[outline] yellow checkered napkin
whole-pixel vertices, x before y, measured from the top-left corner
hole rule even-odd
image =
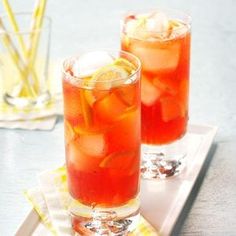
[[[67,187],[66,174],[65,167],[62,167],[55,170],[43,172],[39,177],[39,187],[26,191],[25,195],[41,218],[42,223],[52,235],[69,236],[73,235],[72,232],[71,225],[67,209],[69,204],[71,200]],[[130,236],[158,236],[158,234],[152,226],[142,217],[140,217],[140,221],[137,228]]]

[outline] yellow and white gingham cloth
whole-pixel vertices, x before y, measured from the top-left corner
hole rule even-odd
[[[43,225],[50,231],[52,235],[65,236],[69,236],[73,235],[72,232],[71,225],[67,209],[70,201],[70,196],[68,192],[65,167],[62,167],[55,170],[43,172],[39,177],[39,187],[26,191],[25,194],[27,198],[30,202],[35,210],[39,215]],[[158,236],[158,234],[154,228],[142,217],[141,217],[137,228],[134,232],[129,234],[129,236]]]
[[[62,114],[62,106],[61,79],[61,68],[62,60],[58,60],[53,62],[49,67],[48,84],[49,90],[52,96],[51,102],[45,106],[41,108],[40,107],[36,108],[28,109],[20,109],[7,105],[3,100],[3,78],[0,72],[0,128],[6,128],[13,129],[17,128],[20,129],[37,130],[35,129],[42,130],[51,130],[55,125],[57,118],[57,116]],[[0,60],[6,56],[0,54],[0,55]]]

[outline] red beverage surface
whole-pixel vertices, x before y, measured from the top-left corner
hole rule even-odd
[[[91,206],[97,206],[110,207],[122,205],[137,196],[139,189],[140,144],[140,133],[139,84],[137,82],[103,90],[94,88],[91,90],[77,87],[67,80],[63,80],[64,102],[65,124],[65,134],[66,156],[69,190],[74,199],[78,200],[82,203]]]
[[[168,38],[164,40],[152,38],[151,40],[147,39],[137,39],[133,37],[129,37],[125,31],[122,34],[122,49],[130,52],[139,57],[142,63],[141,92],[141,118],[142,130],[141,134],[143,143],[150,144],[165,144],[176,140],[185,135],[188,118],[188,105],[189,83],[190,40],[190,33],[188,28],[181,34],[179,34],[175,37]]]

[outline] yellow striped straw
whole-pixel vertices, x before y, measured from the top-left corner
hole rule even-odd
[[[37,54],[39,40],[40,34],[40,30],[42,26],[44,13],[45,12],[46,4],[46,0],[38,0],[36,3],[33,13],[32,17],[31,32],[30,42],[30,46],[28,50],[28,58],[30,66],[30,69],[33,65]]]
[[[3,4],[8,15],[10,21],[15,32],[18,33],[20,31],[16,20],[11,7],[8,1],[9,0],[3,0]],[[26,57],[26,55],[27,51],[25,46],[24,41],[22,37],[22,35],[18,34],[17,37],[18,35],[18,40],[20,44],[22,51]]]
[[[0,17],[0,28],[2,28],[2,33],[3,33],[1,38],[3,42],[3,44],[8,51],[12,59],[20,74],[23,80],[25,80],[26,86],[26,88],[30,95],[31,92],[34,97],[35,95],[35,94],[27,79],[24,72],[25,70],[25,66],[21,57],[9,35],[7,32],[5,27]]]
[[[11,24],[16,34],[17,33],[18,33],[17,36],[22,52],[25,59],[26,61],[27,59],[27,51],[22,35],[20,34],[19,33],[20,30],[13,12],[8,0],[3,0],[3,4],[4,6],[8,16]],[[28,80],[28,70],[33,72],[32,73],[32,74],[34,81],[36,89],[37,91],[38,86],[38,82],[37,75],[34,69],[35,68],[27,68],[29,69],[25,69],[26,73],[26,77]]]

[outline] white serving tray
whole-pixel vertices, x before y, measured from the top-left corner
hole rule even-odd
[[[187,200],[203,166],[217,130],[217,127],[203,125],[189,125],[187,134],[188,138],[188,153],[186,167],[181,174],[175,177],[171,177],[165,180],[141,180],[141,213],[152,226],[163,236],[170,235],[174,227]],[[51,235],[45,227],[40,223],[40,219],[37,213],[32,209],[21,225],[19,227],[15,235],[18,236],[47,236]]]

